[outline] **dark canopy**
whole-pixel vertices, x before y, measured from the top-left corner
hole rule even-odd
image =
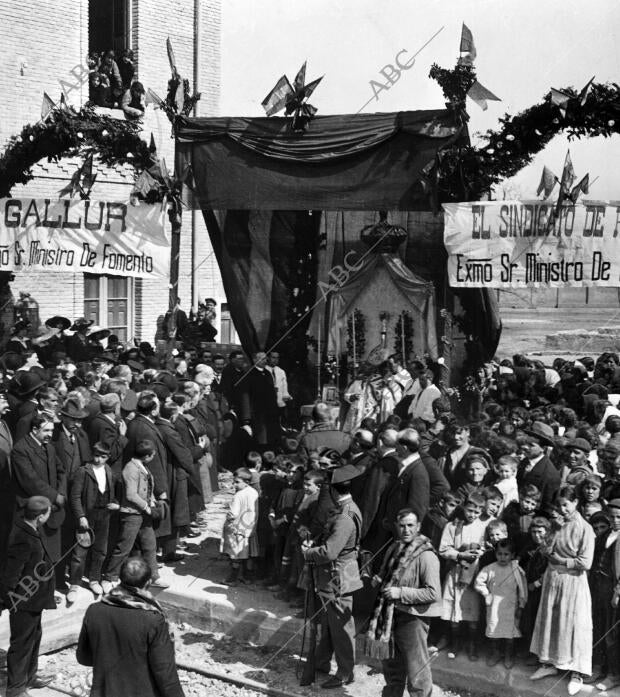
[[[197,192],[202,208],[221,209],[297,210],[412,210],[428,208],[428,200],[420,183],[420,173],[423,167],[434,160],[436,152],[454,141],[460,133],[450,113],[444,109],[380,114],[320,116],[312,120],[304,133],[296,133],[290,130],[290,118],[182,118],[177,135],[177,162],[180,172],[185,161],[191,161]]]

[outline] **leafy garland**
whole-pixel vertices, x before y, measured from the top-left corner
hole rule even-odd
[[[413,319],[411,315],[408,311],[404,310],[399,314],[395,323],[394,333],[395,337],[394,342],[394,352],[401,355],[401,360],[406,363],[413,350]],[[404,331],[404,356],[403,353],[403,329]]]
[[[357,374],[357,369],[362,362],[365,355],[366,329],[366,324],[365,317],[359,309],[355,309],[353,313],[348,316],[347,321],[347,363],[353,376]],[[355,320],[355,332],[353,332],[354,318]],[[355,357],[353,350],[355,340]]]
[[[134,121],[127,121],[96,113],[92,107],[86,106],[77,111],[69,107],[60,107],[53,110],[44,121],[25,125],[19,134],[11,137],[3,154],[0,158],[0,198],[8,197],[13,187],[18,184],[26,184],[34,178],[32,167],[40,160],[46,158],[49,162],[57,162],[64,157],[85,156],[96,154],[104,164],[111,165],[129,163],[139,172],[152,165],[152,154],[147,143],[140,136],[140,125]]]
[[[570,86],[561,90],[569,99],[564,112],[553,101],[553,96],[550,91],[542,101],[515,115],[506,114],[499,119],[501,127],[495,130],[489,129],[482,137],[487,141],[485,146],[477,148],[463,141],[441,151],[427,174],[427,180],[433,184],[435,199],[441,202],[461,200],[478,200],[504,179],[515,175],[532,161],[535,156],[560,132],[567,132],[569,139],[602,136],[607,137],[620,132],[620,87],[616,84],[592,83],[586,95],[582,95]],[[438,82],[444,94],[447,108],[453,112],[457,123],[465,124],[468,119],[465,109],[466,93],[476,79],[475,68],[458,65],[450,71],[434,64],[428,76]]]

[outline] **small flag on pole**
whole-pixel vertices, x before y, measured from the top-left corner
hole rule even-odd
[[[568,195],[576,178],[570,155],[570,151],[567,151],[561,180],[560,184],[561,188],[561,195]]]
[[[467,96],[471,98],[483,110],[487,110],[488,107],[487,100],[496,101],[501,101],[501,99],[489,91],[476,80],[467,92]]]
[[[171,42],[169,36],[166,41],[167,52],[172,74],[173,78],[180,80],[180,75],[178,71],[174,54]]]
[[[287,101],[295,92],[286,75],[283,75],[261,103],[267,115],[271,116],[284,108]],[[299,76],[299,72],[298,74],[296,81]]]
[[[559,108],[561,113],[562,117],[565,118],[567,109],[567,105],[571,98],[571,95],[561,90],[551,88],[551,102]]]
[[[557,177],[548,167],[544,166],[540,182],[537,191],[537,195],[543,193],[545,199],[551,194],[557,182]]]
[[[588,173],[573,187],[570,193],[569,197],[573,204],[576,204],[578,198],[580,193],[583,192],[586,196],[589,192],[589,173]]]
[[[580,106],[584,106],[587,100],[594,78],[594,75],[582,89],[579,95],[579,100]]]
[[[46,92],[43,93],[43,98],[41,110],[41,117],[44,121],[47,117],[56,106],[56,105]]]
[[[458,64],[472,66],[477,54],[475,47],[472,33],[468,27],[463,23],[460,45],[460,56],[458,60]]]

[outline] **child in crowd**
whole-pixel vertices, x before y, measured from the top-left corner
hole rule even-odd
[[[110,452],[110,447],[98,441],[92,448],[92,462],[78,468],[70,486],[71,508],[80,531],[92,530],[94,534],[93,545],[89,548],[78,545],[73,548],[70,570],[70,589],[67,595],[67,603],[74,602],[77,596],[77,590],[82,580],[88,553],[90,548],[88,568],[89,587],[96,597],[104,594],[101,583],[103,566],[107,552],[109,532],[110,512],[119,510],[120,506],[115,497],[112,472],[107,462]]]
[[[602,479],[597,475],[592,474],[585,477],[578,485],[579,499],[580,501],[578,509],[581,514],[588,522],[594,513],[602,511],[603,507],[600,498],[602,486]]]
[[[260,474],[262,463],[262,457],[257,451],[249,451],[245,457],[245,466],[251,474],[251,478],[250,485],[260,494]]]
[[[534,516],[529,529],[530,543],[522,552],[519,562],[525,573],[528,592],[527,600],[521,616],[520,629],[523,639],[524,653],[527,665],[537,665],[537,660],[535,656],[529,653],[529,647],[532,634],[540,601],[543,576],[547,566],[546,547],[550,540],[551,532],[551,522],[543,516]]]
[[[492,640],[493,648],[487,662],[491,667],[502,661],[501,643],[504,644],[503,658],[506,669],[511,669],[514,665],[514,639],[520,637],[519,622],[522,610],[527,600],[527,590],[525,574],[514,557],[514,545],[508,539],[502,539],[495,544],[496,561],[482,568],[476,578],[474,586],[477,592],[483,596],[486,607],[486,636]]]
[[[274,509],[268,513],[275,540],[274,551],[275,558],[278,564],[278,582],[269,587],[269,590],[282,591],[290,572],[290,559],[284,558],[284,550],[289,529],[294,514],[303,497],[304,493],[302,488],[304,471],[303,467],[295,465],[289,462],[285,473],[286,483],[281,492]],[[284,590],[281,595],[282,599],[291,600],[289,590]]]
[[[477,571],[478,560],[483,550],[485,525],[480,519],[485,501],[479,493],[472,493],[465,501],[462,509],[463,517],[447,524],[444,529],[439,548],[439,555],[448,562],[449,566],[443,587],[442,597],[443,601],[442,619],[449,623],[450,641],[449,658],[455,658],[459,650],[459,625],[466,624],[468,635],[467,652],[470,660],[477,660],[478,656],[476,637],[480,613],[480,598],[473,588],[472,583]]]
[[[485,550],[481,556],[479,562],[480,569],[496,561],[495,554],[495,548],[497,543],[508,538],[508,528],[504,521],[497,519],[493,519],[488,524],[485,531]]]
[[[449,491],[444,493],[438,503],[433,506],[428,512],[424,518],[421,525],[420,532],[430,540],[434,548],[438,551],[444,528],[454,515],[456,508],[462,504],[462,499],[456,492]]]
[[[510,539],[515,543],[515,546],[518,556],[527,545],[529,541],[529,527],[539,507],[541,499],[541,491],[534,485],[530,484],[526,484],[519,489],[519,501],[514,501],[507,505],[502,514],[502,518],[507,524]]]
[[[510,455],[503,455],[497,462],[494,468],[497,478],[495,485],[502,494],[502,501],[498,515],[500,515],[509,503],[514,501],[518,502],[519,498],[518,486],[516,477],[518,466],[518,459]]]
[[[535,680],[554,675],[559,671],[571,671],[568,689],[569,695],[575,695],[583,686],[583,675],[591,676],[592,656],[592,634],[591,597],[586,573],[592,565],[595,537],[592,528],[577,511],[578,497],[575,488],[570,485],[563,485],[557,493],[556,502],[564,522],[553,539],[547,553],[548,564],[543,581],[541,599],[531,643],[531,651],[538,656],[541,665],[530,679]]]
[[[222,544],[222,551],[228,554],[231,561],[230,573],[225,582],[230,585],[238,583],[246,583],[249,570],[247,566],[249,558],[257,556],[258,549],[256,533],[256,526],[258,514],[258,492],[251,486],[252,474],[247,468],[240,468],[235,471],[233,481],[235,490],[226,519],[224,526]]]
[[[596,536],[593,561],[589,576],[589,582],[592,599],[593,643],[593,676],[585,682],[596,683],[597,688],[606,691],[620,685],[620,670],[617,637],[615,626],[616,617],[612,609],[612,600],[616,586],[618,572],[615,568],[615,560],[620,523],[620,500],[615,499],[610,502],[606,514],[600,511],[593,514],[590,521]]]
[[[482,490],[482,495],[485,501],[484,508],[480,518],[482,522],[488,525],[490,521],[494,520],[497,518],[503,497],[499,489],[495,486],[491,485],[486,487]]]

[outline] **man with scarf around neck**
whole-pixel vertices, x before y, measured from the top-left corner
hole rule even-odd
[[[378,575],[373,578],[373,585],[380,589],[365,641],[365,654],[382,660],[382,667],[386,684],[382,692],[382,697],[402,697],[406,686],[410,697],[430,697],[432,690],[432,678],[427,643],[430,617],[441,616],[441,589],[438,558],[429,540],[419,533],[419,522],[414,510],[406,508],[399,511],[396,518],[399,539],[390,546]]]
[[[351,481],[362,474],[354,465],[346,465],[335,470],[332,476],[331,487],[337,499],[338,508],[326,523],[324,531],[316,544],[310,541],[302,543],[302,552],[305,562],[311,565],[314,588],[321,605],[321,628],[319,644],[316,650],[316,664],[318,672],[329,674],[332,655],[336,658],[337,672],[321,685],[324,689],[337,688],[354,681],[355,650],[355,625],[353,617],[353,593],[364,586],[359,576],[358,555],[362,521],[361,514],[350,493]],[[315,676],[310,676],[309,681],[301,684],[309,684]]]
[[[90,605],[85,614],[76,651],[77,660],[80,664],[93,667],[93,679],[90,697],[185,697],[177,672],[174,647],[165,615],[160,605],[147,589],[151,576],[150,566],[141,557],[131,557],[123,563],[120,573],[120,585],[104,596],[101,601]]]

